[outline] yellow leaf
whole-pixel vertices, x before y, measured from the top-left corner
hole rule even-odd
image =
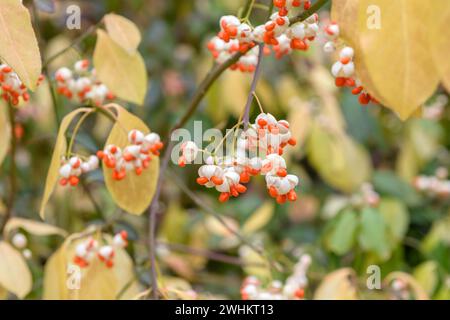
[[[114,265],[112,268],[106,268],[108,267],[95,256],[87,268],[77,269],[82,273],[76,274],[77,270],[72,263],[76,247],[80,242],[85,240],[85,238],[80,238],[80,234],[74,234],[67,238],[63,245],[48,259],[44,272],[44,286],[43,299],[55,299],[59,300],[76,299],[84,300],[89,299],[110,300],[119,298],[124,299],[129,299],[137,294],[139,290],[136,283],[134,274],[132,261],[124,249],[115,248]],[[112,242],[112,237],[102,233],[102,240],[111,246]],[[69,288],[69,284],[75,285]],[[100,240],[98,235],[96,240]]]
[[[31,220],[27,219],[13,217],[13,218],[9,219],[5,227],[4,232],[6,238],[10,232],[16,229],[21,228],[34,235],[40,236],[55,235],[59,235],[65,237],[68,233],[62,229],[52,225]]]
[[[40,215],[42,219],[45,219],[45,207],[51,195],[58,180],[60,167],[62,156],[64,156],[66,151],[67,145],[65,134],[69,126],[72,121],[79,113],[84,112],[88,112],[92,110],[89,108],[78,108],[65,116],[61,123],[55,145],[54,149],[46,180],[43,197],[41,204],[40,211]]]
[[[165,240],[170,243],[184,243],[187,237],[187,224],[189,220],[189,216],[187,212],[178,202],[174,201],[170,203],[166,213],[165,214],[160,228],[159,229],[159,237],[161,237]]]
[[[271,271],[270,266],[267,260],[260,255],[260,254],[256,252],[251,248],[245,245],[244,245],[239,248],[239,254],[242,261],[245,265],[244,270],[247,275],[255,276],[265,281],[271,279]]]
[[[315,64],[311,72],[309,79],[313,87],[322,101],[321,115],[325,117],[330,126],[335,130],[341,130],[345,129],[345,122],[335,94],[336,89],[333,78],[330,72],[321,65],[319,64]]]
[[[11,130],[9,122],[7,113],[8,107],[4,103],[0,103],[0,166],[3,161],[7,153],[8,153],[11,135]]]
[[[143,58],[137,51],[131,55],[114,41],[103,30],[97,30],[97,42],[95,48],[93,61],[99,80],[103,82],[116,96],[124,100],[132,102],[141,105],[144,101],[147,88],[147,76],[145,64]]]
[[[412,145],[410,142],[406,141],[406,142],[402,144],[396,163],[396,170],[399,176],[406,180],[404,181],[412,182],[412,181],[419,171],[419,161],[417,158],[416,154]]]
[[[406,273],[398,271],[394,272],[392,272],[387,275],[384,281],[385,283],[389,285],[392,281],[396,279],[400,280],[407,285],[408,288],[414,293],[415,299],[416,300],[428,300],[429,298],[426,292],[425,291],[417,281],[415,278],[410,275]]]
[[[237,118],[242,114],[245,106],[248,94],[248,89],[250,85],[251,80],[251,76],[247,74],[240,72],[232,72],[228,71],[223,75],[221,80],[219,81],[220,85],[220,91],[221,107],[227,110],[231,113]]]
[[[0,300],[2,300],[7,299],[8,295],[8,293],[5,289],[0,286]]]
[[[24,298],[31,290],[32,286],[32,277],[29,269],[21,253],[5,242],[1,240],[0,245],[0,286],[13,293],[20,298]]]
[[[345,134],[328,130],[315,122],[311,131],[307,144],[307,152],[309,160],[325,182],[338,189],[349,193],[354,191],[360,187],[363,182],[370,181],[372,170],[370,158],[366,150],[358,144],[350,137]]]
[[[250,234],[255,232],[266,226],[272,217],[274,212],[274,201],[266,201],[247,219],[242,228],[242,233],[246,234]]]
[[[332,272],[324,277],[318,288],[316,290],[314,294],[314,300],[357,300],[356,275],[353,269],[348,268],[344,268]]]
[[[434,12],[441,10],[434,1],[410,0],[360,0],[358,16],[358,30],[357,34],[360,52],[356,52],[365,63],[361,64],[355,63],[358,74],[363,67],[371,81],[366,81],[365,77],[361,78],[363,85],[370,91],[379,92],[382,96],[383,103],[389,108],[396,112],[401,119],[405,120],[433,94],[439,82],[439,75],[434,64],[428,44],[429,30],[434,23]],[[380,28],[374,28],[370,22],[370,15],[366,13],[368,6],[377,6],[381,13]]]
[[[68,299],[67,288],[66,268],[65,255],[63,249],[59,249],[48,259],[44,268],[43,293],[43,299],[48,300],[64,300]]]
[[[210,216],[205,219],[204,223],[206,230],[212,234],[223,238],[218,245],[221,249],[225,249],[234,247],[239,244],[240,241],[236,234],[239,230],[239,225],[237,221],[231,217],[223,216],[220,222],[218,218]]]
[[[433,7],[438,8],[433,11],[433,23],[430,32],[430,40],[429,44],[431,48],[435,64],[441,77],[442,82],[448,92],[450,92],[450,61],[449,57],[450,51],[450,38],[448,34],[448,21],[450,21],[450,3],[446,0],[433,0]]]
[[[131,54],[135,53],[139,44],[141,41],[141,35],[138,28],[133,22],[126,18],[122,16],[112,13],[111,13],[104,16],[104,20],[107,31],[109,35],[115,42],[126,50]]]
[[[331,15],[333,20],[337,22],[340,28],[340,35],[348,45],[349,45],[354,49],[355,53],[354,59],[356,68],[356,73],[363,82],[366,89],[381,102],[385,104],[382,95],[375,88],[365,66],[365,61],[362,57],[359,41],[357,28],[358,18],[359,0],[342,0],[338,1],[332,1],[332,8]]]
[[[0,59],[7,63],[17,74],[21,80],[29,89],[34,91],[36,87],[38,79],[41,73],[41,59],[37,41],[32,26],[29,12],[23,4],[18,0],[2,0],[0,3]]]
[[[81,59],[81,57],[79,53],[76,49],[72,47],[62,54],[50,62],[47,66],[49,70],[55,70],[58,68],[66,66],[71,66],[77,61]],[[58,53],[65,48],[70,47],[72,42],[70,38],[63,34],[51,38],[46,46],[44,55],[47,59]]]
[[[128,172],[126,176],[123,180],[117,181],[112,178],[113,170],[103,165],[103,170],[106,187],[112,196],[117,205],[130,213],[138,215],[142,214],[150,204],[154,195],[159,174],[159,157],[153,157],[148,168],[144,170],[140,176],[137,175],[133,172]],[[106,106],[107,107],[116,109],[118,118],[110,133],[105,145],[113,144],[121,148],[123,148],[129,144],[128,139],[128,132],[134,129],[139,130],[146,134],[150,132],[149,128],[144,123],[144,122],[120,106],[115,104],[111,104]]]
[[[431,260],[422,263],[414,269],[413,275],[414,277],[420,285],[426,292],[430,296],[432,296],[438,285],[439,281],[439,266],[437,262]]]

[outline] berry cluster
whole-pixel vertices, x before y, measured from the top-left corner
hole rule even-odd
[[[109,268],[113,267],[114,261],[115,249],[121,248],[125,248],[128,244],[128,233],[124,230],[114,236],[112,245],[106,245],[100,246],[98,241],[91,237],[90,237],[81,243],[76,246],[75,251],[75,255],[72,261],[81,268],[88,267],[90,263],[96,256],[102,262]]]
[[[260,281],[256,277],[250,276],[245,279],[241,288],[241,296],[243,300],[297,300],[304,299],[305,288],[308,286],[308,280],[306,275],[311,262],[311,256],[305,254],[300,257],[299,261],[295,264],[293,274],[288,277],[284,285],[281,281],[276,280],[271,282],[271,284],[267,287],[263,287]]]
[[[148,167],[153,155],[159,156],[159,150],[163,148],[163,144],[160,139],[159,135],[155,133],[150,133],[146,135],[138,130],[131,130],[128,135],[129,145],[122,149],[115,145],[108,145],[102,150],[97,152],[97,157],[109,168],[114,169],[113,174],[113,178],[116,180],[121,180],[125,178],[127,172],[134,170],[137,175],[139,175]]]
[[[69,185],[74,187],[78,185],[80,175],[94,170],[98,168],[99,162],[98,158],[92,154],[85,162],[80,157],[76,156],[71,157],[67,160],[64,156],[59,172],[60,178],[59,182],[61,186]]]
[[[0,64],[0,84],[2,92],[1,94],[3,99],[7,102],[11,102],[13,106],[18,105],[20,97],[26,102],[29,101],[30,96],[29,95],[27,87],[22,83],[17,74],[13,71],[11,67],[6,64]],[[42,74],[38,80],[38,86],[43,80],[44,78]]]
[[[442,167],[438,168],[433,176],[429,176],[421,175],[415,178],[413,182],[414,187],[419,191],[423,192],[431,196],[445,199],[450,196],[450,180],[448,180],[448,172],[446,168]]]
[[[55,77],[57,85],[57,90],[59,94],[63,95],[69,99],[73,99],[81,103],[91,102],[96,105],[99,106],[103,104],[105,100],[110,100],[114,99],[114,94],[110,92],[106,85],[97,80],[96,77],[95,69],[90,69],[90,65],[88,60],[80,60],[75,63],[73,71],[65,67],[58,69],[55,73]]]
[[[318,15],[314,14],[304,21],[290,25],[288,14],[290,10],[301,9],[308,10],[311,4],[310,1],[292,0],[274,0],[274,6],[278,8],[278,12],[274,13],[266,23],[253,28],[247,23],[232,15],[223,16],[220,20],[220,31],[217,36],[211,39],[207,46],[218,63],[223,63],[235,53],[240,52],[244,54],[231,68],[233,70],[237,69],[243,72],[254,72],[258,59],[258,50],[254,48],[257,43],[266,43],[265,50],[266,55],[270,53],[272,48],[277,58],[289,54],[294,50],[299,50],[306,51],[309,47],[309,42],[315,39],[319,30],[318,21]]]
[[[25,235],[19,232],[18,232],[12,237],[11,242],[16,249],[21,250],[22,254],[26,259],[30,259],[32,257],[32,253],[30,249],[26,248],[28,243],[27,239]]]
[[[378,103],[376,99],[363,89],[365,88],[361,85],[361,81],[354,76],[355,68],[353,59],[354,57],[354,49],[348,46],[344,46],[339,52],[339,60],[334,63],[331,69],[332,74],[335,78],[335,83],[337,87],[348,87],[352,88],[352,94],[360,96],[358,98],[360,104],[365,105],[371,102]],[[324,52],[331,53],[337,50],[338,44],[337,40],[340,32],[339,27],[334,21],[325,27],[325,35],[328,41],[324,44]]]
[[[297,197],[295,189],[299,182],[298,177],[287,173],[285,160],[282,156],[284,148],[288,145],[294,146],[297,142],[291,136],[288,122],[284,120],[277,121],[271,114],[262,113],[257,116],[255,123],[249,125],[247,129],[237,136],[236,147],[232,149],[233,156],[219,157],[213,154],[206,159],[206,164],[201,166],[198,171],[197,183],[208,188],[215,188],[220,192],[219,201],[224,202],[228,200],[230,196],[237,197],[248,190],[244,184],[249,182],[252,176],[261,175],[265,176],[266,184],[270,195],[280,204],[288,201],[295,201]],[[183,167],[188,163],[192,163],[200,150],[192,140],[182,143],[178,164]]]

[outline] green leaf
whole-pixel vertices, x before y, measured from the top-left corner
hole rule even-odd
[[[420,197],[418,193],[413,189],[413,187],[403,180],[396,176],[394,172],[386,170],[381,171],[377,171],[374,175],[373,179],[373,183],[375,188],[380,194],[392,196],[402,200],[405,204],[413,206],[420,204]]]
[[[356,233],[358,226],[358,221],[357,212],[350,210],[346,210],[340,214],[337,218],[338,220],[331,234],[328,239],[328,245],[330,250],[339,255],[343,255],[351,249],[355,242],[356,237]]]
[[[379,205],[379,210],[382,215],[392,237],[397,242],[401,241],[404,237],[407,231],[409,224],[409,213],[406,206],[401,202],[395,199],[391,198],[382,198]]]
[[[387,228],[383,219],[382,215],[376,210],[372,208],[363,208],[361,215],[361,227],[359,235],[359,244],[363,250],[372,252],[376,254],[381,259],[385,260],[390,257],[391,251],[389,244],[389,240],[387,236]]]

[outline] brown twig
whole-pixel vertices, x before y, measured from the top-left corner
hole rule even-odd
[[[246,105],[245,104],[243,119],[244,129],[245,131],[248,127],[249,121],[250,109],[254,96],[259,78],[261,70],[261,65],[263,53],[264,44],[259,44],[259,51],[257,63],[256,67],[252,81],[250,90],[247,98]]]
[[[7,202],[6,210],[0,226],[0,234],[2,233],[8,221],[13,215],[13,210],[16,196],[17,188],[17,177],[16,158],[15,160],[17,145],[17,139],[15,133],[15,127],[16,123],[15,118],[15,111],[14,106],[10,103],[8,103],[9,119],[11,134],[10,157],[9,183],[10,185],[9,196]]]
[[[156,214],[158,209],[158,205],[164,173],[167,169],[174,144],[170,139],[172,133],[176,130],[184,126],[185,124],[194,113],[208,90],[215,81],[224,71],[237,62],[242,55],[240,52],[235,54],[223,64],[215,65],[200,84],[187,110],[183,116],[173,127],[169,132],[166,142],[167,147],[161,162],[160,171],[156,188],[155,194],[149,207],[149,236],[150,258],[151,267],[152,289],[152,295],[155,300],[158,296],[157,287],[157,278],[155,265],[156,261],[155,245],[156,241]]]
[[[194,95],[192,101],[184,115],[169,132],[166,143],[167,147],[160,167],[160,171],[156,188],[155,194],[149,207],[149,240],[150,256],[151,270],[152,288],[151,292],[154,299],[158,299],[158,289],[156,269],[156,216],[164,174],[167,170],[170,159],[170,157],[174,144],[170,139],[171,135],[173,131],[182,127],[196,111],[200,103],[207,91],[219,76],[228,68],[237,62],[238,60],[243,54],[238,52],[224,63],[214,66],[201,83]],[[318,0],[311,8],[291,20],[291,24],[304,20],[321,8],[329,0]],[[255,87],[257,82],[258,76],[254,77]],[[272,11],[270,8],[268,15],[270,17]],[[253,98],[253,93],[250,93],[251,99]],[[261,59],[262,54],[260,53],[259,59]]]
[[[170,250],[189,254],[194,255],[202,256],[208,258],[209,260],[213,260],[229,264],[241,266],[256,266],[265,267],[265,265],[260,263],[251,263],[251,264],[243,262],[239,257],[232,256],[213,251],[205,249],[196,248],[181,244],[177,243],[170,243],[159,241],[157,241],[157,245],[162,245],[160,246],[166,247]]]
[[[327,3],[330,1],[328,0],[319,0],[307,10],[298,15],[291,19],[290,20],[290,24],[288,25],[292,25],[299,22],[303,21],[308,18],[315,13],[320,9]]]

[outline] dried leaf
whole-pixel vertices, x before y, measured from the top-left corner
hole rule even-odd
[[[99,80],[103,82],[116,96],[124,100],[132,102],[140,105],[144,103],[147,87],[147,76],[145,64],[141,55],[137,52],[131,55],[114,41],[108,34],[101,30],[97,30],[97,41],[94,53],[94,64]]]
[[[29,89],[34,91],[36,87],[38,79],[41,73],[41,59],[38,45],[31,22],[30,15],[28,11],[21,1],[15,0],[2,0],[0,3],[0,59],[8,64],[17,74],[21,80]]]

